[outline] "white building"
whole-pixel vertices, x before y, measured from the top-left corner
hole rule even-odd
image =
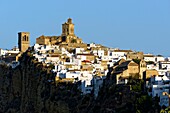
[[[170,70],[170,61],[159,61],[159,69]]]
[[[84,52],[84,48],[76,48],[75,50],[75,54],[83,53]]]
[[[164,106],[169,106],[169,95],[170,83],[170,79],[166,76],[158,76],[154,77],[151,77],[149,85],[150,83],[150,86],[149,86],[152,90],[151,94],[150,92],[148,93],[152,95],[152,97],[158,96],[156,97],[160,97],[160,104],[159,102],[160,106],[166,105]]]
[[[7,50],[1,49],[0,50],[0,56],[3,56],[7,54],[16,54],[20,52],[18,48],[14,47],[16,48],[14,48],[10,50],[9,50],[5,49]]]
[[[160,98],[160,103],[159,104],[160,106],[164,106],[168,107],[169,105],[169,92],[168,94],[169,90],[170,89],[166,89],[166,91],[161,93]]]
[[[150,61],[155,62],[155,63],[160,61],[164,61],[165,59],[163,56],[159,55],[156,56],[151,54],[144,54],[144,60],[146,61]]]
[[[144,54],[144,60],[146,61],[150,61],[155,62],[155,56],[151,54]]]
[[[97,76],[93,78],[93,82],[94,92],[95,99],[98,95],[98,93],[100,89],[103,85],[103,82],[106,77],[107,76]]]
[[[118,51],[108,51],[109,60],[113,60],[111,61],[116,62],[123,58],[124,59],[126,59],[126,54],[128,53],[124,51],[120,51],[116,50]]]
[[[147,64],[147,69],[150,70],[154,70],[152,69],[159,70],[159,65],[157,64]]]
[[[161,56],[162,55],[159,55],[155,56],[155,62],[164,61],[165,61],[165,57]]]

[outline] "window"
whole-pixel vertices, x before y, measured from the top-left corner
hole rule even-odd
[[[27,38],[25,34],[24,39],[24,41],[27,41]]]
[[[28,41],[28,39],[29,41],[28,36],[24,35],[22,39],[22,41]]]

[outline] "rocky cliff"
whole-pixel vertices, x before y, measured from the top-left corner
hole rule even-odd
[[[79,95],[75,84],[59,84],[61,83],[56,84],[54,81],[54,75],[50,73],[50,67],[43,66],[43,64],[38,62],[32,57],[30,52],[28,52],[23,54],[20,60],[20,65],[14,69],[9,68],[5,65],[0,65],[0,113],[65,113],[72,112],[73,108],[70,107],[75,107],[76,102]]]

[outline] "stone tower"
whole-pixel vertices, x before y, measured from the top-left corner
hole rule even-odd
[[[140,73],[140,78],[143,79],[143,72],[146,71],[147,68],[146,63],[142,58],[139,65],[139,67],[140,71],[139,69]]]
[[[74,24],[72,23],[72,19],[70,18],[67,20],[68,21],[63,24],[62,25],[62,36],[66,36],[70,35],[71,36],[75,36],[74,31]]]
[[[24,52],[29,48],[30,44],[30,33],[28,32],[19,32],[18,35],[18,46],[20,51],[23,52]]]

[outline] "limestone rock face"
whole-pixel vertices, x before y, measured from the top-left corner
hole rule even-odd
[[[12,68],[5,66],[7,65],[0,65],[0,113],[52,113],[68,113],[69,111],[68,102],[67,104],[65,100],[60,99],[59,95],[60,93],[62,94],[58,86],[57,88],[55,83],[53,75],[49,72],[49,68],[47,67],[42,67],[44,66],[40,63],[36,62],[37,61],[33,59],[35,58],[30,57],[28,53],[24,53],[20,61],[21,63],[19,66],[14,69],[10,69]],[[53,82],[49,82],[50,79]],[[59,98],[56,102],[55,100],[58,98]],[[63,95],[60,96],[63,97]],[[66,91],[68,90],[63,90]]]

